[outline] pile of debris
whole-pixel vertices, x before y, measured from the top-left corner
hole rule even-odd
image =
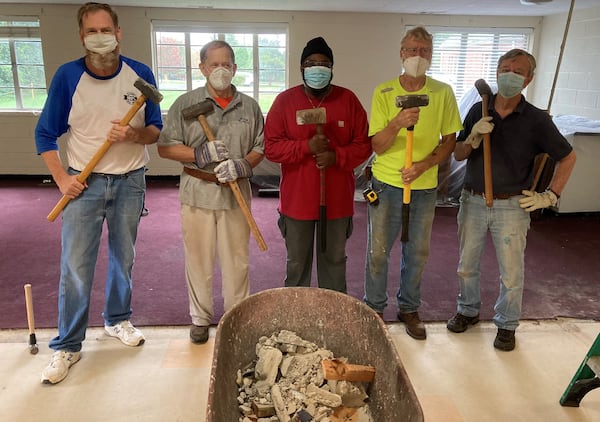
[[[375,374],[374,367],[349,364],[344,358],[335,359],[332,352],[303,339],[291,331],[281,330],[268,337],[262,336],[256,345],[256,353],[257,359],[245,368],[238,370],[237,379],[239,393],[238,398],[240,413],[239,422],[373,422],[367,403],[368,399],[366,388],[373,379]]]

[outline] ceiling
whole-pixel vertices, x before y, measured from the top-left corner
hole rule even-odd
[[[341,0],[337,1],[317,0],[133,0],[129,1],[121,0],[108,1],[112,6],[158,7],[208,9],[268,10],[287,11],[371,12],[384,12],[415,14],[469,15],[540,16],[544,16],[568,12],[572,1],[574,1],[574,9],[577,10],[599,6],[598,0],[447,0]],[[82,4],[84,0],[64,0],[53,4]],[[20,0],[18,4],[33,3],[49,3],[37,0]],[[528,1],[540,1],[540,3],[527,5],[521,3]],[[16,2],[0,0],[0,4]]]

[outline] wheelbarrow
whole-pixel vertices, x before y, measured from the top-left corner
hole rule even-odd
[[[375,377],[368,390],[370,411],[375,421],[424,421],[422,409],[385,324],[374,311],[358,300],[346,294],[326,289],[301,287],[288,287],[266,290],[252,295],[234,307],[223,316],[217,328],[210,380],[206,422],[230,422],[239,420],[238,388],[236,382],[237,371],[256,359],[255,346],[261,336],[269,336],[280,329],[292,331],[302,338],[332,351],[335,357],[347,357],[349,362],[375,367]]]

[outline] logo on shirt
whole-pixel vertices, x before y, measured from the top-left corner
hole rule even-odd
[[[136,101],[137,100],[137,96],[133,92],[129,92],[125,94],[124,94],[123,98],[129,105],[133,105]]]

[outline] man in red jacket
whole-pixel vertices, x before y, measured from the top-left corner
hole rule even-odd
[[[293,87],[279,94],[275,100],[267,116],[264,133],[266,158],[281,165],[279,216],[278,225],[286,244],[287,256],[285,286],[310,286],[314,250],[316,249],[318,286],[346,293],[346,261],[345,244],[352,231],[352,218],[354,211],[355,178],[353,170],[370,157],[372,151],[368,131],[368,122],[366,112],[353,92],[345,88],[331,84],[333,61],[333,52],[322,37],[316,37],[308,42],[302,53],[300,63],[304,84]],[[321,208],[320,171],[324,172],[326,223],[325,249],[318,245],[315,249],[315,235]],[[296,116],[298,110],[309,110],[323,108],[326,112],[326,123],[322,125],[322,133],[317,133],[317,124],[298,124]]]

